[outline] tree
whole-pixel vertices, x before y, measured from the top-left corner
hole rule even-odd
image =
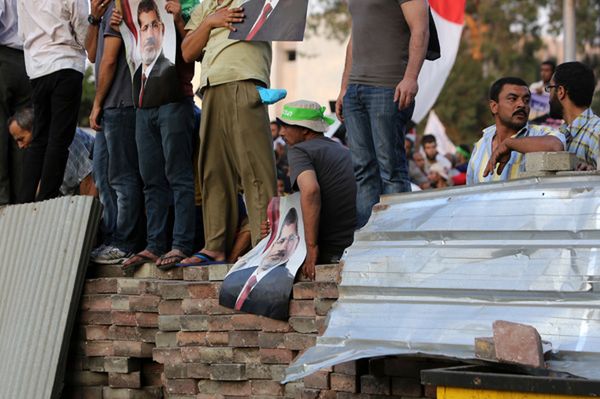
[[[82,97],[78,115],[78,126],[89,127],[89,117],[93,104],[95,93],[95,86],[92,66],[88,66],[85,72],[82,85]]]

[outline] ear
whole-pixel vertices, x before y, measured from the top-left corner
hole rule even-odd
[[[498,102],[494,101],[495,100],[490,100],[489,102],[489,106],[492,114],[495,115],[497,114],[498,106]]]
[[[565,100],[565,99],[567,96],[567,92],[564,86],[560,86],[560,85],[555,88],[558,99],[561,101]]]

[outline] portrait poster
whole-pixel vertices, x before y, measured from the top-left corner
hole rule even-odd
[[[177,39],[173,16],[165,10],[166,0],[119,0],[123,21],[120,26],[120,31],[125,45],[127,62],[132,75],[133,95],[136,107],[155,107],[171,101],[174,93],[170,92],[180,87],[175,67]]]
[[[532,113],[535,113],[539,115],[543,115],[548,113],[550,109],[549,100],[549,95],[544,93],[544,94],[531,93],[530,108]]]
[[[286,197],[275,197],[271,202],[268,209],[268,217],[271,228],[270,234],[261,241],[253,250],[236,262],[225,278],[220,291],[219,301],[222,306],[279,320],[287,320],[289,316],[289,303],[295,277],[306,256],[306,247],[303,222],[300,201],[300,192]]]
[[[243,22],[234,24],[236,30],[229,34],[229,38],[234,40],[255,41],[302,41],[304,37],[307,16],[308,0],[248,0],[242,4],[244,11],[245,18]]]

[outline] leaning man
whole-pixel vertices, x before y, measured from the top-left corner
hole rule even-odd
[[[307,253],[307,257],[303,267],[303,273],[309,277],[314,279],[315,264],[338,262],[345,249],[352,244],[356,220],[356,187],[351,156],[349,150],[323,135],[333,121],[323,116],[325,108],[312,101],[297,101],[284,106],[282,114],[277,120],[281,125],[280,134],[289,146],[288,157],[291,181],[294,188],[300,191]]]

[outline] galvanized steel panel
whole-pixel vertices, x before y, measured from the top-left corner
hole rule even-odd
[[[600,271],[600,175],[576,176],[527,179],[507,182],[383,197],[368,224],[355,235],[355,242],[345,253],[339,300],[330,312],[326,331],[316,344],[291,365],[287,372],[286,381],[298,379],[321,368],[360,358],[401,354],[421,354],[466,359],[474,359],[474,338],[492,335],[492,323],[498,319],[534,325],[544,339],[552,343],[554,358],[549,364],[552,369],[588,378],[600,378],[600,295],[598,282]]]
[[[0,208],[0,399],[29,398],[57,398],[62,388],[64,365],[78,301],[82,288],[93,238],[98,224],[100,207],[93,197],[65,197],[44,202]]]

